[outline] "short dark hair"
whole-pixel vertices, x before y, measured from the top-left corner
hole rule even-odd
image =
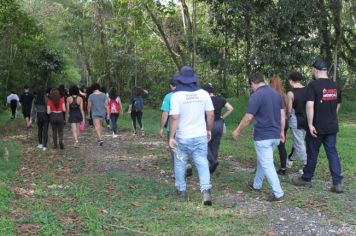
[[[291,72],[288,76],[288,80],[290,80],[294,81],[294,82],[303,80],[303,75],[301,73],[294,71],[295,72]]]
[[[209,85],[201,86],[203,87],[201,88],[209,93],[214,93],[214,89],[210,84]]]
[[[259,83],[264,82],[264,78],[262,74],[259,72],[258,72],[251,74],[249,77],[249,83],[250,85],[253,81],[254,84],[258,84]]]
[[[74,85],[73,87],[72,85],[69,89],[69,94],[70,96],[75,95],[79,95],[79,90],[78,86]]]
[[[93,91],[96,90],[100,90],[101,88],[99,84],[97,83],[93,83],[91,87]]]
[[[30,86],[26,85],[24,87],[25,90],[29,89],[29,87]]]

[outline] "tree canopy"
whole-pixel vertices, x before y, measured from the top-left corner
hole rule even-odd
[[[310,64],[317,57],[323,57],[329,65],[329,74],[343,87],[350,87],[355,84],[356,60],[356,5],[354,1],[346,0],[269,0],[265,1],[255,0],[248,1],[238,0],[180,0],[170,1],[148,0],[40,0],[33,1],[14,0],[3,0],[0,4],[0,80],[2,98],[11,90],[19,91],[25,83],[33,87],[77,84],[87,86],[96,81],[108,87],[113,86],[118,88],[123,97],[128,96],[133,86],[141,86],[149,89],[153,106],[157,104],[166,90],[169,78],[184,65],[192,65],[200,77],[201,84],[211,82],[224,96],[237,96],[246,92],[246,78],[253,71],[261,71],[267,79],[277,73],[285,78],[288,73],[294,70],[302,71],[308,81],[310,77]]]

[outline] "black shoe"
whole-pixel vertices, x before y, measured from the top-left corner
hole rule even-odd
[[[176,189],[175,194],[174,192],[174,196],[177,198],[180,198],[186,200],[188,199],[187,191],[180,191]]]
[[[287,174],[287,170],[285,169],[280,168],[277,172],[278,175],[281,175],[286,176]]]
[[[103,146],[103,140],[98,140],[98,142],[99,146]]]
[[[274,195],[272,194],[271,196],[267,198],[267,201],[271,202],[282,203],[284,200],[283,196],[278,198]]]
[[[192,176],[192,168],[191,164],[187,164],[186,169],[186,177],[188,177]]]
[[[210,166],[209,168],[210,174],[213,174],[214,173],[216,169],[219,164],[219,162],[216,162],[216,163]]]
[[[259,192],[258,193],[262,191],[259,189],[254,188],[253,186],[253,182],[252,181],[248,181],[250,182],[247,182],[247,185],[250,190],[255,192]]]
[[[292,179],[292,184],[296,186],[301,186],[308,187],[310,188],[312,184],[311,184],[310,180],[309,182],[304,180],[303,180],[301,176],[297,176],[293,178]]]
[[[213,205],[212,204],[211,190],[210,189],[208,190],[204,190],[203,193],[203,204],[209,206]]]
[[[64,148],[64,146],[63,142],[60,142],[59,145],[61,150],[65,149]]]
[[[338,193],[343,193],[342,187],[341,184],[335,184],[337,185],[333,185],[330,190],[331,192]]]

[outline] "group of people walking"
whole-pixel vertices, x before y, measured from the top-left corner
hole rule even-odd
[[[27,128],[31,128],[33,120],[37,124],[38,130],[38,143],[37,147],[45,151],[47,150],[48,136],[48,129],[50,124],[52,128],[53,142],[53,148],[57,148],[64,149],[64,142],[63,138],[64,126],[67,122],[70,124],[75,147],[78,147],[79,143],[80,130],[85,129],[87,119],[94,128],[98,145],[102,146],[104,142],[102,138],[102,124],[105,120],[109,128],[111,127],[113,139],[118,137],[118,130],[117,123],[119,116],[123,114],[122,103],[115,88],[111,88],[108,93],[98,83],[94,83],[89,89],[83,88],[81,89],[77,86],[71,86],[68,91],[64,87],[45,89],[41,88],[31,93],[28,86],[24,87],[25,91],[20,97],[13,91],[7,98],[7,103],[11,108],[11,119],[16,118],[17,107],[22,107],[23,115],[26,121]],[[149,92],[136,86],[132,92],[132,98],[128,110],[131,115],[132,120],[133,136],[137,133],[136,121],[139,123],[141,135],[144,136],[144,128],[142,120],[143,108],[143,96]]]
[[[298,72],[291,72],[287,78],[292,90],[285,94],[280,76],[275,75],[267,86],[262,73],[255,73],[249,76],[248,81],[253,92],[249,99],[247,111],[232,134],[233,140],[238,140],[242,130],[253,121],[253,139],[257,158],[255,178],[246,184],[252,191],[259,192],[266,176],[273,193],[268,200],[282,203],[284,195],[278,175],[286,175],[294,160],[298,157],[304,167],[300,171],[298,176],[292,179],[293,185],[310,187],[315,170],[320,147],[323,143],[328,160],[333,183],[331,192],[342,193],[342,181],[340,160],[336,148],[336,137],[338,130],[338,119],[337,114],[341,101],[341,92],[335,82],[328,78],[326,63],[318,58],[312,65],[313,80],[305,87],[302,83],[303,75]],[[211,176],[219,165],[218,158],[219,147],[224,128],[224,119],[232,113],[233,107],[225,98],[215,95],[214,89],[210,84],[202,87],[198,86],[198,77],[193,68],[184,65],[179,73],[174,75],[169,83],[170,92],[164,97],[161,108],[160,136],[167,132],[167,142],[170,152],[177,196],[187,198],[186,177],[191,175],[192,167],[188,157],[191,157],[197,169],[204,205],[212,205],[211,185]],[[53,148],[64,149],[63,132],[65,121],[71,124],[74,146],[78,146],[81,125],[85,124],[85,110],[88,119],[94,126],[98,145],[103,146],[102,131],[102,124],[104,120],[111,123],[113,139],[117,137],[117,119],[123,114],[122,103],[115,88],[111,88],[108,93],[97,82],[91,86],[90,91],[73,86],[69,90],[68,96],[63,88],[39,89],[33,96],[26,85],[24,94],[19,97],[12,91],[7,100],[12,110],[12,118],[16,117],[16,107],[21,104],[27,127],[31,127],[33,117],[38,125],[38,148],[47,149],[48,126],[51,124],[53,136]],[[133,136],[137,134],[136,120],[140,127],[140,134],[144,136],[144,126],[142,121],[143,109],[143,98],[148,92],[140,88],[134,88],[128,109],[132,119]],[[285,146],[286,133],[289,126],[293,142],[292,152],[288,157]],[[280,168],[276,171],[272,153],[277,146],[280,157]]]
[[[320,58],[313,63],[312,68],[313,81],[306,86],[302,86],[303,75],[298,72],[293,72],[288,75],[288,81],[293,90],[285,94],[280,77],[275,75],[270,81],[270,85],[266,85],[264,77],[261,73],[255,73],[249,76],[249,83],[253,92],[249,99],[247,112],[231,135],[234,140],[238,140],[242,130],[253,121],[253,138],[257,158],[255,178],[246,184],[252,191],[260,192],[265,176],[272,189],[272,194],[267,200],[281,203],[284,199],[284,194],[278,175],[285,175],[295,160],[298,156],[303,166],[298,175],[291,180],[294,185],[310,187],[315,170],[320,147],[323,143],[329,163],[332,179],[331,192],[342,193],[342,181],[340,160],[336,148],[336,135],[338,131],[338,119],[337,114],[341,101],[341,93],[336,83],[327,77],[327,64]],[[204,205],[212,205],[211,190],[212,186],[210,176],[215,170],[218,165],[217,157],[225,118],[233,111],[233,107],[223,98],[215,95],[211,85],[200,88],[197,84],[198,78],[192,67],[183,66],[179,74],[174,75],[170,82],[171,92],[165,96],[161,107],[162,113],[160,132],[161,137],[166,127],[169,146],[173,164],[176,192],[177,197],[187,198],[187,189],[186,182],[187,172],[190,168],[189,157],[192,157],[198,173]],[[288,157],[285,146],[286,133],[290,126],[293,142],[292,153]],[[273,152],[277,146],[280,157],[280,167],[277,171],[274,164]],[[226,111],[223,116],[220,110],[225,107]]]

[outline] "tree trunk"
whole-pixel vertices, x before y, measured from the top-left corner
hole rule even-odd
[[[168,41],[167,37],[164,31],[162,26],[156,17],[151,10],[147,5],[144,5],[145,8],[151,17],[159,32],[162,38],[171,58],[175,65],[178,71],[180,70],[181,66],[178,60],[176,55],[173,51],[171,46]]]

